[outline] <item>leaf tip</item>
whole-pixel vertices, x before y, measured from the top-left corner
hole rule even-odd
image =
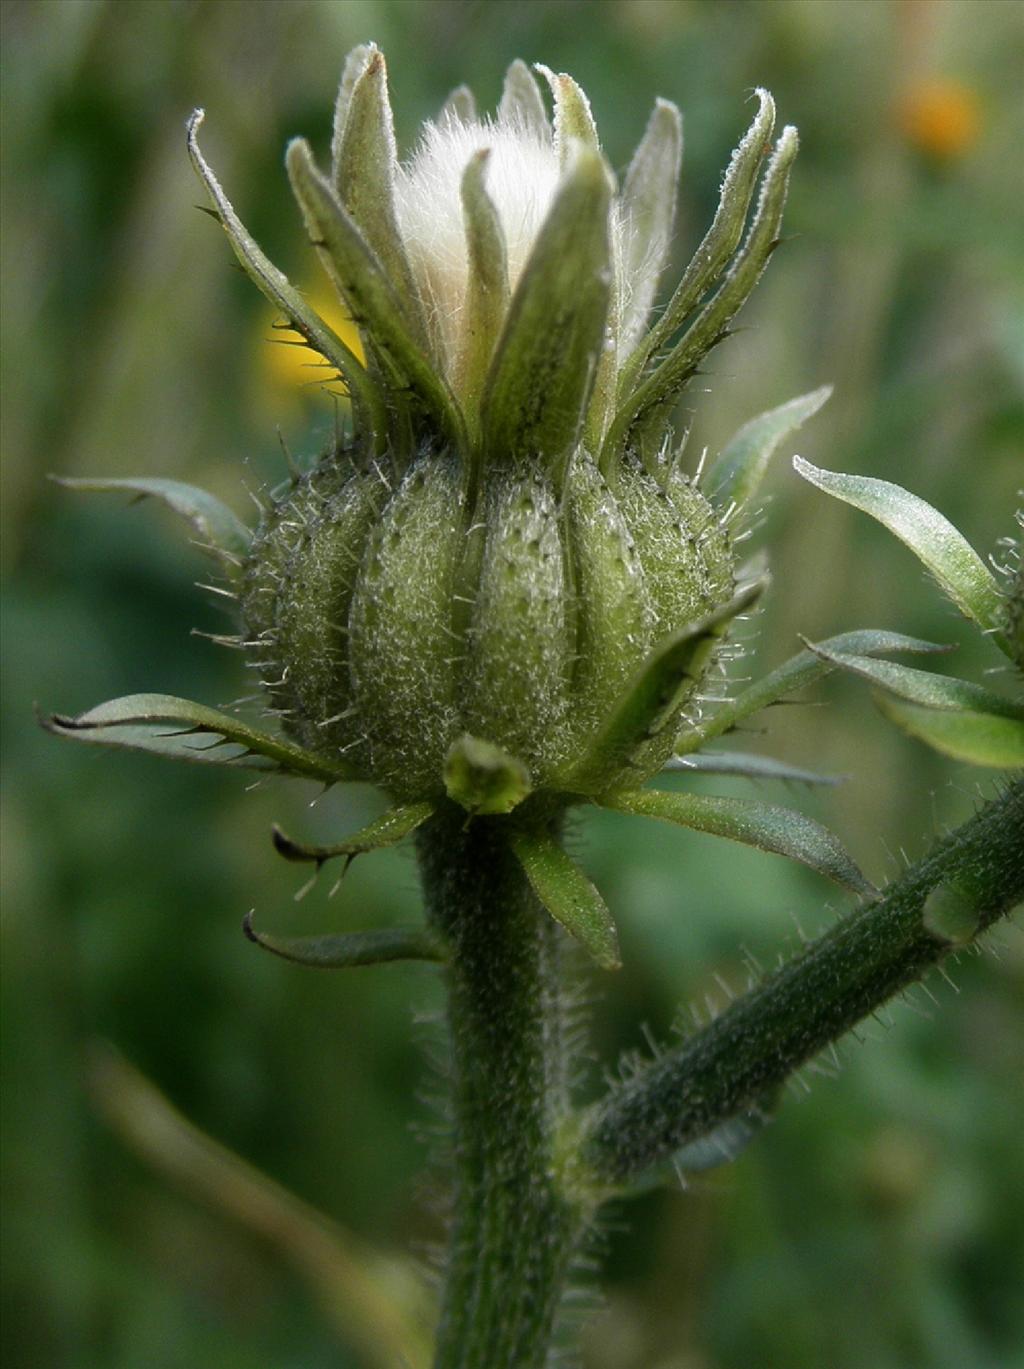
[[[817,477],[824,473],[816,467],[798,454],[794,454],[792,458],[792,466],[795,472],[803,478],[814,484],[818,483]]]
[[[277,823],[272,823],[271,836],[273,846],[276,852],[285,859],[294,862],[306,862],[311,858],[305,853],[304,848],[290,838]]]
[[[32,706],[36,724],[49,733],[57,735],[62,721],[60,715],[47,713],[41,707],[38,702],[34,701]]]
[[[799,150],[799,131],[795,125],[785,125],[777,141],[775,152],[777,157],[781,159],[791,160]]]
[[[83,730],[89,726],[81,721],[81,717],[56,713],[45,712],[38,703],[33,703],[33,710],[37,723],[44,731],[56,736],[63,736],[70,732]]]

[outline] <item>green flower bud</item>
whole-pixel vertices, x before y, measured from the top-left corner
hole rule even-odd
[[[684,473],[672,421],[679,399],[752,290],[777,244],[797,135],[788,127],[771,147],[775,105],[766,92],[726,171],[713,221],[665,307],[652,319],[657,284],[670,249],[682,145],[681,114],[659,99],[619,190],[605,160],[587,97],[570,77],[538,67],[552,93],[553,120],[532,72],[520,61],[509,68],[496,118],[480,118],[468,88],[455,90],[408,160],[398,162],[383,57],[372,44],[349,54],[337,99],[330,171],[322,173],[304,140],[289,145],[285,164],[307,232],[359,340],[340,336],[264,255],[238,217],[197,144],[202,110],[188,122],[189,153],[241,266],[284,317],[280,326],[320,358],[329,386],[344,385],[351,418],[313,469],[270,498],[254,533],[206,491],[154,478],[76,480],[77,487],[151,495],[185,518],[228,582],[214,589],[239,603],[243,635],[214,639],[247,650],[287,737],[179,696],[136,693],[44,724],[61,736],[193,761],[335,782],[373,781],[397,801],[384,815],[334,846],[308,846],[275,831],[275,848],[287,858],[315,865],[394,845],[454,805],[496,827],[540,903],[606,968],[620,963],[614,922],[598,891],[566,855],[556,836],[563,809],[584,802],[689,827],[794,858],[860,893],[871,889],[831,832],[778,806],[642,787],[658,770],[697,767],[702,744],[830,667],[826,644],[804,652],[730,703],[701,690],[733,621],[759,597],[762,579],[741,584],[729,528],[757,490],[776,447],[827,399],[826,386],[748,421],[711,464],[704,490]],[[412,929],[302,939],[269,937],[246,924],[251,938],[284,957],[319,966],[444,956],[446,947]],[[835,648],[876,654],[928,647],[891,634],[865,633],[834,639]],[[781,774],[764,758],[730,756],[737,774]],[[725,706],[701,719],[708,697]]]
[[[767,165],[755,210],[747,219],[775,114],[766,94],[726,174],[716,219],[667,309],[648,332],[656,284],[669,250],[682,143],[679,111],[660,100],[619,192],[603,155],[587,98],[571,78],[540,68],[554,100],[553,124],[531,71],[513,63],[495,119],[479,119],[468,91],[457,91],[406,163],[397,160],[383,56],[370,44],[348,58],[336,111],[330,175],[320,173],[304,141],[288,147],[288,171],[309,235],[359,332],[365,360],[345,346],[253,244],[198,149],[198,113],[189,128],[192,155],[240,261],[303,340],[336,370],[352,399],[352,432],[271,505],[248,550],[238,579],[246,642],[286,730],[308,751],[377,783],[407,803],[453,796],[471,812],[504,813],[537,790],[570,800],[640,783],[664,765],[732,616],[754,596],[737,590],[735,560],[726,527],[732,509],[713,505],[680,470],[669,422],[677,400],[754,285],[776,241],[796,136],[786,129]]]
[[[258,644],[258,666],[289,731],[310,750],[338,755],[401,798],[424,798],[442,792],[448,751],[464,732],[502,749],[525,765],[531,788],[569,788],[572,769],[659,639],[721,607],[734,593],[734,560],[726,535],[705,499],[681,475],[661,486],[648,474],[624,465],[616,495],[585,450],[576,451],[562,496],[542,469],[489,467],[472,502],[463,486],[457,457],[443,449],[421,453],[396,485],[375,468],[360,469],[353,452],[329,456],[271,511],[246,563],[243,611],[249,640]],[[670,755],[677,730],[668,727],[643,753],[643,769],[655,772]],[[676,725],[699,682],[691,678],[678,693]]]

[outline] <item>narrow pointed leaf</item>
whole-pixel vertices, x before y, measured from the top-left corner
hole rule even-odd
[[[663,773],[708,773],[740,776],[756,780],[767,780],[823,786],[833,786],[842,782],[845,777],[824,774],[789,765],[774,758],[741,752],[711,753],[703,751],[692,755],[672,757],[663,768]]]
[[[854,673],[908,702],[932,708],[952,710],[969,710],[1024,721],[1024,704],[1007,698],[972,682],[940,675],[890,662],[877,660],[853,654],[831,651],[824,646],[816,647],[812,642],[811,649],[834,667]]]
[[[462,84],[451,91],[438,114],[437,122],[441,125],[448,123],[467,124],[477,120],[477,108],[474,94],[468,85]]]
[[[358,45],[349,52],[346,58],[335,104],[332,137],[332,180],[337,184],[338,165],[341,152],[353,89],[375,54],[379,52],[376,44],[372,42],[368,44]]]
[[[233,565],[247,554],[252,533],[231,510],[218,499],[205,491],[186,483],[167,479],[141,477],[119,478],[91,478],[51,476],[55,483],[67,488],[92,492],[123,492],[137,496],[156,498],[189,522],[200,548]]]
[[[763,89],[757,89],[759,108],[753,122],[735,150],[723,178],[719,204],[710,228],[695,253],[660,320],[634,352],[623,375],[623,391],[630,389],[649,358],[667,344],[718,277],[740,242],[762,159],[769,145],[775,121],[775,107],[771,95]]]
[[[615,411],[617,388],[620,291],[617,287],[616,274],[613,270],[609,275],[609,293],[606,319],[589,397],[585,410],[581,439],[589,452],[600,452],[604,435]]]
[[[250,912],[243,921],[244,934],[255,944],[281,958],[310,968],[325,969],[349,968],[403,960],[443,962],[447,957],[441,940],[424,928],[400,927],[306,937],[280,937],[255,930]]]
[[[990,633],[1001,650],[1010,655],[1009,644],[999,629],[1003,602],[998,583],[990,570],[958,530],[940,513],[919,497],[891,482],[819,469],[797,455],[792,463],[798,474],[822,490],[874,517],[905,543],[933,575],[943,590],[962,612],[985,632]]]
[[[366,330],[376,352],[386,360],[397,378],[407,384],[446,434],[459,442],[462,427],[451,395],[412,334],[399,298],[361,233],[315,165],[307,142],[297,138],[287,147],[286,162],[293,189],[301,207],[312,243],[317,247],[357,323]]]
[[[580,429],[602,347],[610,294],[609,206],[611,190],[605,163],[598,153],[581,149],[563,179],[514,294],[490,372],[482,406],[484,445],[494,460],[513,461],[523,457],[541,458],[559,482]]]
[[[666,821],[752,846],[799,861],[836,882],[862,894],[870,894],[873,889],[834,834],[817,822],[793,810],[760,802],[654,790],[619,790],[599,797],[600,805],[617,811]]]
[[[538,898],[555,920],[581,942],[602,968],[615,969],[621,965],[614,921],[599,892],[553,838],[539,832],[513,831],[510,837],[511,846]]]
[[[510,297],[505,237],[497,211],[486,190],[484,174],[490,150],[482,149],[470,159],[462,179],[461,192],[469,267],[466,298],[465,354],[460,359],[459,392],[468,398],[468,406],[472,409],[477,406],[491,360],[507,310]]]
[[[657,736],[675,718],[681,691],[702,675],[711,654],[736,616],[752,605],[763,591],[764,581],[746,587],[718,611],[670,636],[651,654],[624,691],[611,716],[565,782],[568,789],[586,793],[597,793],[610,786],[620,777],[641,745]]]
[[[742,427],[726,445],[708,475],[705,487],[709,497],[718,507],[743,506],[756,494],[766,474],[770,460],[780,443],[797,430],[826,403],[832,392],[832,386],[826,385],[755,417]]]
[[[359,777],[349,765],[310,753],[286,739],[263,733],[237,718],[189,700],[158,694],[136,694],[109,701],[73,718],[57,714],[41,719],[48,731],[75,740],[137,750],[176,759],[287,773],[332,783]]]
[[[535,68],[548,82],[554,101],[554,146],[563,167],[569,165],[573,156],[572,147],[577,140],[594,152],[599,151],[600,145],[588,98],[573,78],[565,73],[556,73],[542,64],[536,64]]]
[[[756,285],[778,241],[791,168],[800,147],[795,127],[784,128],[764,176],[756,213],[746,239],[723,282],[667,357],[625,398],[610,429],[602,455],[602,469],[612,473],[634,426],[647,414],[679,396],[708,351],[725,335],[727,328]]]
[[[875,694],[875,702],[883,714],[907,733],[946,755],[961,761],[1000,768],[1024,768],[1024,723],[1020,719],[972,710],[939,709],[911,703],[880,692]]]
[[[196,109],[187,124],[189,151],[194,167],[205,185],[239,263],[269,301],[277,307],[306,342],[339,372],[351,398],[356,426],[376,444],[383,440],[387,425],[383,395],[358,358],[307,303],[283,273],[269,261],[241,222],[198,146],[197,132],[205,116],[203,110]]]
[[[630,351],[645,323],[651,307],[659,278],[669,252],[676,211],[677,189],[682,157],[682,117],[677,106],[660,98],[656,103],[645,132],[628,169],[622,193],[622,209],[628,232],[620,273],[628,291],[620,322],[621,346],[626,354]]]
[[[676,741],[679,755],[687,755],[696,751],[708,741],[729,731],[746,718],[798,691],[805,689],[832,672],[834,668],[821,654],[821,650],[875,656],[906,652],[917,653],[943,653],[951,648],[888,631],[864,629],[838,635],[819,644],[817,652],[805,649],[722,705],[697,727],[687,729]]]
[[[498,114],[501,121],[516,123],[545,140],[553,135],[539,86],[528,66],[518,58],[511,63],[506,73]]]
[[[409,835],[433,814],[435,806],[426,802],[396,806],[340,843],[324,846],[307,845],[294,841],[275,825],[273,829],[273,843],[279,854],[291,861],[315,863],[319,866],[333,858],[343,856],[351,859],[358,855],[386,848],[399,842]]]
[[[414,332],[422,339],[426,335],[417,292],[396,217],[394,198],[394,185],[398,161],[384,55],[375,49],[350,91],[344,129],[335,159],[333,182],[339,200],[359,229],[398,294]]]

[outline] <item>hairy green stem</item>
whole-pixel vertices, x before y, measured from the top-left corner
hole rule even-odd
[[[957,948],[967,943],[1024,900],[1024,781],[1016,780],[884,891],[882,895],[844,919],[738,1001],[706,1029],[620,1087],[595,1110],[580,1157],[596,1181],[612,1188],[622,1185],[757,1102],[801,1066]]]
[[[431,923],[449,942],[448,984],[453,1080],[455,1195],[435,1369],[539,1369],[547,1360],[559,1301],[587,1216],[562,1181],[555,1139],[568,1108],[567,1050],[558,960],[560,931],[535,897],[502,832],[505,819],[468,819],[451,804],[425,825],[417,839],[424,889]]]

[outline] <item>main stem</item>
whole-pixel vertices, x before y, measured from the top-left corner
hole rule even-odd
[[[503,819],[471,819],[452,805],[430,820],[417,841],[429,919],[449,942],[449,1015],[453,1076],[455,1194],[435,1369],[534,1369],[547,1363],[557,1309],[587,1214],[561,1181],[556,1132],[568,1109],[567,1047],[559,969],[559,930],[537,900],[502,835]]]

